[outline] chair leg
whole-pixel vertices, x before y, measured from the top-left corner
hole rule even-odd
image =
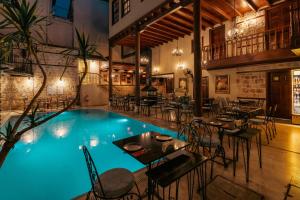
[[[136,182],[134,182],[135,184],[135,186],[137,190],[139,198],[139,200],[142,200],[141,196],[140,191]]]
[[[256,136],[256,143],[259,159],[259,165],[261,169],[262,167],[262,161],[261,146],[262,148],[261,141],[261,134],[260,132],[258,136]]]
[[[269,145],[269,141],[268,130],[263,127],[262,127],[264,131],[266,136],[267,142]]]
[[[86,200],[89,200],[90,199],[90,195],[91,191],[89,191],[86,197]]]

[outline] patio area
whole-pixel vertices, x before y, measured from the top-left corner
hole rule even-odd
[[[232,187],[236,184],[254,191],[263,195],[265,199],[284,199],[287,191],[287,187],[290,182],[299,182],[300,175],[300,171],[298,167],[300,163],[300,147],[299,149],[300,141],[300,127],[286,123],[276,123],[278,134],[268,145],[265,138],[263,140],[262,155],[263,163],[263,167],[259,169],[259,162],[254,142],[251,152],[250,164],[250,179],[248,183],[245,180],[244,164],[241,159],[237,164],[236,176],[233,176],[232,167],[233,167],[231,163],[226,169],[223,165],[216,164],[214,166],[214,176],[221,176],[233,182]],[[142,121],[154,124],[158,126],[177,131],[176,122],[169,122],[160,118],[161,117],[156,118],[154,111],[150,117],[143,115],[138,115],[133,112],[115,111],[114,111],[126,116]],[[146,169],[142,169],[134,174],[141,191],[144,191],[147,187],[147,182]],[[187,177],[183,177],[180,182],[180,186],[179,199],[187,199],[188,195]],[[215,198],[208,198],[211,199],[225,199],[223,190],[219,191],[215,191],[213,195],[209,194]],[[288,199],[297,199],[298,191],[296,188],[295,190],[289,194],[291,195]],[[231,154],[232,146],[229,148],[227,140],[224,140],[225,151]],[[242,196],[249,194],[249,191],[238,190],[234,191],[234,188],[232,192],[240,192]],[[199,199],[199,195],[195,191],[193,199]],[[175,197],[174,183],[171,196]],[[86,199],[85,194],[75,199]],[[108,106],[100,108],[109,110]],[[222,184],[216,187],[223,188]],[[245,196],[242,198],[246,200]],[[234,199],[238,197],[231,197]],[[208,183],[210,180],[208,177]],[[210,173],[208,169],[208,174]]]
[[[68,200],[110,199],[123,200],[263,200],[300,200],[300,0],[153,0],[149,1],[127,0],[47,0],[43,1],[21,0],[0,0],[0,200]]]

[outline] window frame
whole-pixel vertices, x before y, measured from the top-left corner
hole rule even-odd
[[[119,0],[113,0],[112,2],[112,6],[111,11],[112,11],[111,13],[112,25],[116,24],[119,20],[120,19],[119,15],[120,11],[119,7],[120,5]]]
[[[126,16],[129,12],[130,14],[131,9],[130,8],[130,0],[120,0],[122,1],[121,4],[122,17]],[[125,7],[126,5],[127,7]],[[126,10],[124,9],[126,8]]]
[[[73,22],[74,15],[73,10],[74,12],[73,7],[73,0],[70,0],[70,6],[68,12],[68,16],[66,18],[61,16],[56,15],[54,11],[54,7],[56,2],[58,1],[56,0],[52,0],[51,5],[51,13],[53,17],[68,21]]]

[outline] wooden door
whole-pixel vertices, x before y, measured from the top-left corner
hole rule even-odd
[[[290,117],[291,119],[291,100],[292,96],[291,91],[292,93],[291,82],[291,74],[290,70],[286,70],[284,71],[280,71],[270,72],[268,75],[268,100],[267,105],[269,106],[273,106],[277,104],[278,108],[277,109],[276,117],[289,119]]]
[[[267,33],[266,36],[266,40],[267,48],[271,50],[277,49],[280,48],[288,48],[290,44],[290,8],[291,4],[287,2],[280,4],[279,5],[267,10],[266,15],[266,29]]]
[[[212,49],[211,50],[211,55],[213,60],[216,59],[220,59],[225,58],[226,53],[225,40],[225,25],[223,25],[218,27],[217,27],[213,29],[210,29],[210,45]]]
[[[166,81],[166,93],[173,93],[174,91],[174,78],[167,78]]]

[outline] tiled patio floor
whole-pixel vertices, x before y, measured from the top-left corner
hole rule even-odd
[[[291,176],[296,179],[300,179],[300,126],[285,124],[277,124],[278,135],[268,145],[264,141],[263,150],[263,168],[260,170],[258,163],[258,159],[256,147],[253,143],[252,148],[250,162],[250,182],[246,184],[242,156],[240,153],[240,160],[237,166],[237,172],[235,178],[233,175],[232,164],[225,170],[223,166],[216,164],[215,167],[215,175],[221,175],[237,183],[252,189],[264,195],[266,199],[275,200],[283,199],[286,189],[286,185],[290,182]],[[119,112],[119,113],[156,125],[174,130],[176,130],[176,126],[175,123],[163,121],[162,119],[157,119],[153,116],[149,117],[137,115],[129,112]],[[187,199],[187,187],[186,178],[183,178],[181,182],[180,195],[180,199],[183,200]],[[145,188],[147,180],[143,170],[136,173],[136,176],[139,181],[139,186],[143,189]],[[225,147],[229,157],[232,155],[232,149],[230,149],[226,143],[227,139],[225,139]],[[199,199],[199,197],[195,194],[193,199]],[[83,195],[80,199],[85,199]],[[222,200],[222,197],[218,198]]]

